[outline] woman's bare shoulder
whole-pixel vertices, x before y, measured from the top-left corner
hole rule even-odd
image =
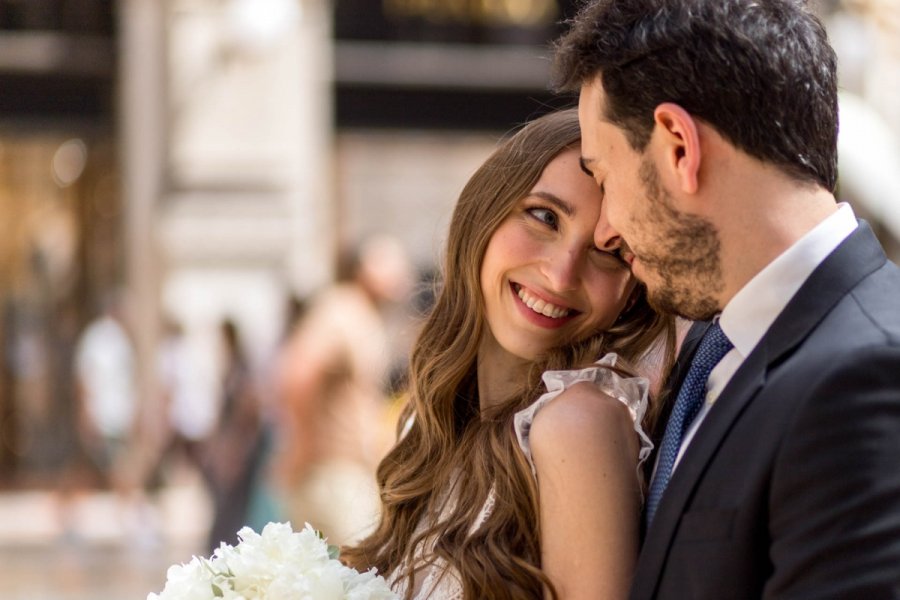
[[[620,401],[606,394],[589,382],[580,382],[568,388],[542,408],[535,416],[531,431],[532,451],[538,464],[542,458],[553,460],[558,457],[589,456],[599,453],[605,455],[609,449],[625,447],[636,454],[638,445],[631,416],[626,406]]]

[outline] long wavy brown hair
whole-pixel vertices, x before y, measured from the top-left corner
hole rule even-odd
[[[356,568],[376,567],[381,575],[407,577],[410,598],[418,568],[440,559],[458,573],[466,598],[543,598],[546,590],[556,593],[542,569],[537,484],[515,437],[513,415],[534,401],[541,392],[540,375],[544,370],[585,366],[611,350],[632,365],[660,341],[666,346],[666,364],[671,363],[675,337],[672,320],[651,310],[639,285],[634,301],[611,328],[568,346],[555,349],[533,365],[521,391],[490,410],[480,410],[477,392],[476,354],[486,325],[479,274],[485,250],[494,231],[535,185],[547,164],[564,150],[579,146],[580,134],[576,111],[570,109],[545,115],[527,124],[501,145],[473,175],[461,193],[451,221],[443,269],[443,282],[411,354],[407,403],[398,424],[399,441],[378,466],[377,475],[383,507],[378,529],[356,546],[342,548],[342,560]],[[493,488],[496,504],[486,521],[473,532],[473,526]]]

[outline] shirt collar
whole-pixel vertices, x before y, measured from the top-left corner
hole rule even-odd
[[[857,220],[848,203],[840,203],[837,210],[798,240],[751,279],[730,301],[723,309],[720,320],[721,327],[738,352],[745,357],[750,353],[804,282],[838,245],[857,228]]]

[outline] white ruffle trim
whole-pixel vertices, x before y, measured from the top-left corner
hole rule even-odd
[[[514,426],[518,441],[536,478],[536,471],[530,445],[530,430],[536,413],[545,405],[576,383],[587,381],[595,384],[599,390],[623,403],[628,409],[633,421],[634,429],[641,440],[637,468],[647,459],[653,448],[653,444],[641,425],[644,416],[648,407],[649,398],[648,394],[649,382],[646,377],[623,377],[611,368],[615,366],[619,357],[614,353],[609,353],[589,367],[578,370],[547,371],[541,376],[548,391],[542,395],[528,407],[516,413],[514,417]]]

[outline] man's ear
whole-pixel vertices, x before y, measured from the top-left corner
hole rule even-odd
[[[694,118],[679,105],[668,102],[657,106],[654,112],[654,119],[656,126],[656,135],[660,137],[655,141],[658,145],[657,166],[668,171],[672,181],[676,182],[682,192],[692,194],[697,192],[698,184],[698,175],[702,158],[697,124]]]

